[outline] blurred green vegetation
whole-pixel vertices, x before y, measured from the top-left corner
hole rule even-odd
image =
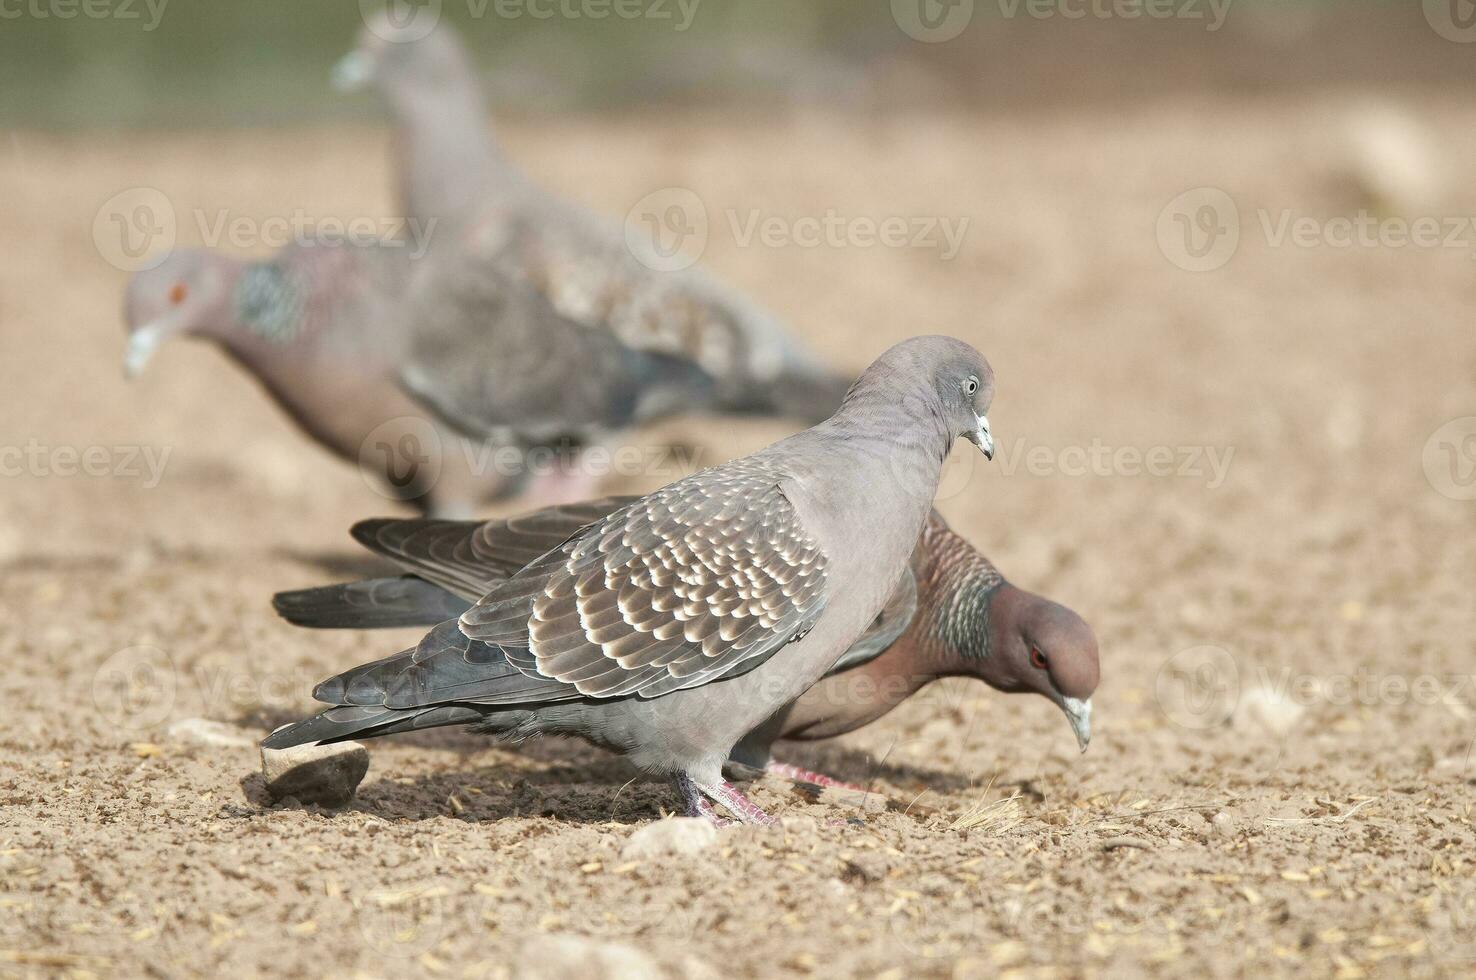
[[[975,4],[966,32],[946,43],[922,44],[907,37],[893,18],[892,0],[440,0],[442,18],[463,32],[502,113],[736,98],[755,105],[770,97],[935,105],[946,98],[1012,98],[1049,92],[1062,101],[1162,92],[1170,84],[1243,87],[1295,72],[1316,80],[1361,68],[1391,80],[1402,62],[1427,76],[1469,63],[1469,47],[1442,41],[1424,23],[1415,0],[1169,0],[1192,10],[1230,3],[1223,30],[1208,33],[1200,22],[1097,17],[1032,19],[1023,5],[1040,0],[927,0]],[[353,43],[362,22],[360,0],[0,0],[0,126],[62,127],[222,126],[336,117],[381,118],[369,96],[343,98],[327,83],[331,66]],[[617,3],[659,8],[666,17],[587,16]],[[1342,49],[1352,22],[1366,41]],[[1125,0],[1057,0],[1076,8]],[[691,14],[686,30],[679,30],[682,3]],[[558,15],[569,4],[580,16]]]
[[[368,110],[369,99],[344,100],[327,83],[332,64],[351,47],[362,23],[358,0],[0,0],[0,120],[12,125],[93,126],[245,124]],[[517,15],[498,15],[498,0],[442,0],[441,18],[459,28],[491,84],[534,107],[627,103],[651,97],[706,97],[713,89],[780,84],[763,52],[828,60],[827,49],[857,53],[879,44],[903,43],[885,2],[859,4],[846,0],[697,0],[687,29],[679,31],[679,0],[639,0],[644,7],[659,3],[671,18],[534,17],[530,12],[582,0],[529,0],[501,8]]]

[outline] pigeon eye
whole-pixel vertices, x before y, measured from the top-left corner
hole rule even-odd
[[[977,378],[970,377],[963,382],[963,389],[966,395],[972,396],[978,389],[979,384]]]
[[[188,290],[185,284],[176,282],[170,289],[168,296],[169,302],[174,305],[178,305],[184,301],[188,294]]]
[[[1048,666],[1047,661],[1043,653],[1036,646],[1032,645],[1030,649],[1030,661],[1033,667],[1044,671]]]

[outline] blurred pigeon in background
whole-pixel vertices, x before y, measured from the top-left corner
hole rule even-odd
[[[947,337],[925,337],[896,344],[867,369],[830,420],[748,456],[695,474],[599,517],[498,584],[462,614],[433,628],[416,648],[349,671],[318,686],[314,696],[334,707],[272,734],[263,744],[274,749],[456,724],[515,739],[542,734],[577,735],[629,757],[642,769],[674,778],[691,814],[714,818],[713,802],[743,821],[771,820],[721,777],[733,745],[822,678],[875,620],[905,574],[952,442],[963,435],[992,457],[993,441],[985,415],[994,392],[991,370],[974,348]],[[413,550],[429,583],[445,588],[477,572],[474,537]],[[396,540],[394,527],[377,523],[360,530],[361,540]]]
[[[814,423],[832,414],[851,378],[831,370],[806,349],[774,315],[692,267],[671,272],[637,258],[620,226],[540,187],[501,153],[489,129],[487,109],[473,68],[455,31],[443,21],[427,34],[402,31],[383,11],[370,15],[356,48],[335,67],[334,81],[342,90],[372,85],[388,107],[396,127],[396,158],[404,217],[435,228],[431,249],[461,251],[471,267],[491,276],[497,269],[533,285],[564,316],[614,335],[631,348],[661,352],[695,362],[715,380],[719,401],[730,410],[783,416]]]
[[[639,424],[675,414],[716,410],[714,382],[697,364],[676,356],[628,347],[607,331],[595,330],[561,316],[533,289],[487,269],[474,277],[441,257],[415,258],[394,244],[290,246],[265,262],[244,261],[204,249],[178,249],[153,269],[134,274],[128,285],[125,314],[129,335],[124,369],[136,375],[163,341],[180,333],[211,340],[260,381],[303,431],[337,456],[356,461],[383,479],[385,491],[434,513],[456,516],[523,490],[529,474],[520,454],[511,467],[493,449],[583,446]],[[534,497],[557,497],[562,470],[554,467]]]

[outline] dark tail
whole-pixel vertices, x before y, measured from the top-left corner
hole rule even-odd
[[[264,748],[281,749],[306,744],[324,744],[455,725],[472,724],[483,720],[486,713],[471,706],[461,705],[444,705],[420,709],[395,709],[382,706],[358,706],[346,705],[329,708],[319,714],[276,731],[261,743]]]
[[[414,576],[400,576],[277,593],[272,600],[274,609],[287,621],[299,626],[315,628],[383,628],[407,626],[432,626],[457,617],[472,605],[441,588]]]
[[[738,391],[727,393],[722,401],[721,408],[732,413],[783,417],[813,424],[823,421],[833,415],[855,378],[820,370],[790,368],[773,380],[760,384],[751,384]]]
[[[560,682],[523,673],[511,664],[502,648],[465,637],[454,618],[435,626],[414,648],[351,669],[320,683],[313,691],[314,698],[331,706],[317,715],[274,732],[261,745],[274,750],[309,743],[329,743],[446,726],[482,723],[491,733],[508,732],[526,720],[539,705],[578,699],[577,690]]]

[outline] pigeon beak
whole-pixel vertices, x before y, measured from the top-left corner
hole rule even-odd
[[[331,83],[336,90],[346,93],[356,92],[364,87],[371,79],[373,66],[370,56],[361,50],[354,50],[343,56],[334,66],[331,73]]]
[[[124,356],[123,369],[126,378],[133,379],[141,373],[152,356],[171,332],[168,322],[163,320],[157,320],[146,324],[133,331],[128,338]]]
[[[1082,752],[1087,750],[1091,737],[1091,719],[1092,705],[1090,699],[1082,700],[1063,696],[1061,700],[1061,706],[1068,719]]]
[[[966,435],[967,439],[976,445],[987,459],[992,460],[994,453],[994,442],[987,417],[980,414],[977,418],[977,428]]]

